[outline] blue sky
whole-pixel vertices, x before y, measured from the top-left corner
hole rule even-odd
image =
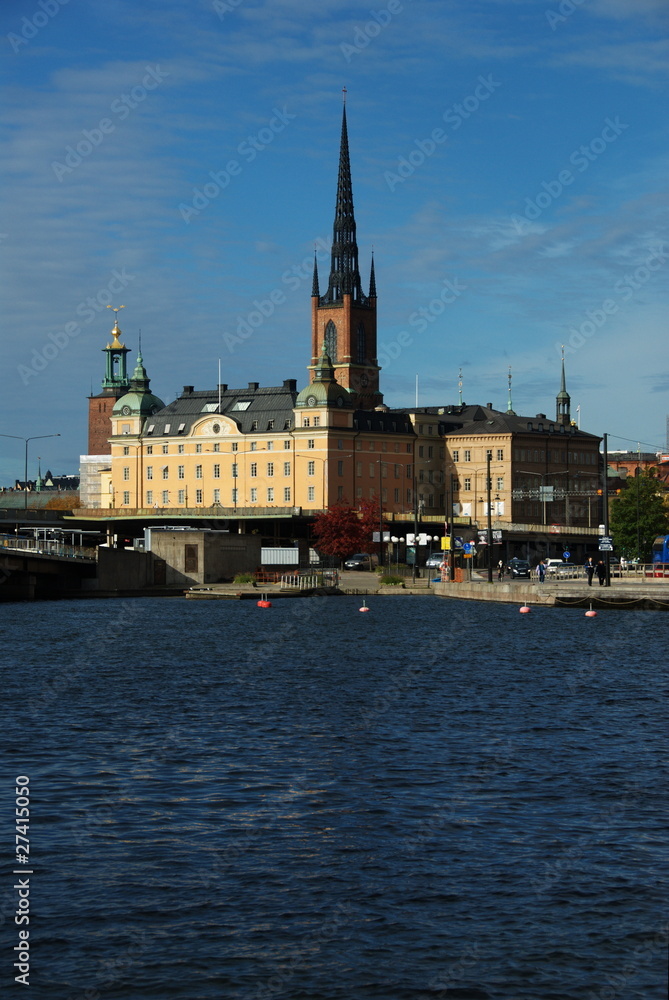
[[[125,305],[119,319],[134,364],[139,332],[152,390],[168,403],[187,384],[214,386],[220,357],[223,381],[233,386],[306,378],[310,337],[311,255],[331,239],[343,93],[346,86],[354,198],[364,286],[375,249],[383,391],[388,405],[413,404],[418,374],[420,404],[456,403],[461,367],[464,400],[506,408],[508,368],[512,368],[515,411],[554,414],[561,344],[565,344],[568,388],[585,430],[611,433],[611,447],[665,445],[669,382],[667,351],[669,240],[667,217],[669,19],[666,0],[381,0],[378,4],[296,0],[7,0],[1,6],[3,56],[3,205],[0,219],[4,326],[0,432],[25,436],[60,432],[61,438],[31,443],[31,476],[38,454],[54,473],[75,472],[86,447],[87,394],[100,388],[112,306]],[[0,438],[0,483],[22,475],[23,443]],[[327,252],[319,251],[321,277],[327,275]]]

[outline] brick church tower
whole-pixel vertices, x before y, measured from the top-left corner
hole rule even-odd
[[[379,390],[379,367],[377,359],[377,300],[373,257],[370,272],[369,295],[363,294],[359,269],[348,144],[345,104],[343,111],[339,166],[330,273],[326,294],[320,295],[317,265],[315,260],[312,293],[312,355],[309,369],[312,382],[324,349],[334,365],[336,382],[357,394],[356,405],[362,409],[372,409],[382,403],[383,397]]]
[[[127,366],[126,357],[130,350],[120,342],[121,331],[118,326],[117,309],[114,326],[111,332],[112,340],[103,350],[106,356],[105,376],[102,382],[102,393],[89,396],[88,455],[106,455],[111,453],[111,447],[108,440],[112,433],[111,420],[112,411],[116,401],[128,391],[130,384],[127,374]]]

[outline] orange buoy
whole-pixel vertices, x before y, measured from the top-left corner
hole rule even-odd
[[[592,605],[590,602],[590,605],[589,610],[585,612],[585,616],[588,617],[595,617],[597,616],[597,612],[592,609]]]
[[[526,606],[523,606],[519,609],[521,614],[525,614],[530,613],[531,610],[530,607],[525,605]]]
[[[257,602],[257,606],[260,608],[268,608],[272,606],[272,602],[267,599],[268,598],[263,598]]]

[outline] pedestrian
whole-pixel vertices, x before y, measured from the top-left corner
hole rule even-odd
[[[595,565],[592,557],[589,557],[586,561],[584,568],[586,576],[587,576],[588,584],[591,587],[593,578],[595,571]]]
[[[504,563],[501,558],[498,562],[498,580],[502,582],[504,575]]]
[[[604,585],[606,578],[606,568],[605,564],[603,560],[599,560],[596,567],[595,571],[599,581],[599,585],[602,586]]]
[[[546,568],[545,564],[542,559],[536,567],[536,573],[538,578],[538,582],[542,584],[545,579]]]

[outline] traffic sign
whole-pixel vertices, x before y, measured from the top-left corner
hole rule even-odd
[[[566,561],[567,560],[570,558],[570,552],[566,550],[563,553],[563,557]]]
[[[599,539],[599,551],[605,552],[608,551],[613,551],[613,540],[611,536],[606,536],[602,535]]]
[[[470,555],[472,550],[472,543],[468,542],[464,542],[462,546],[465,554]]]

